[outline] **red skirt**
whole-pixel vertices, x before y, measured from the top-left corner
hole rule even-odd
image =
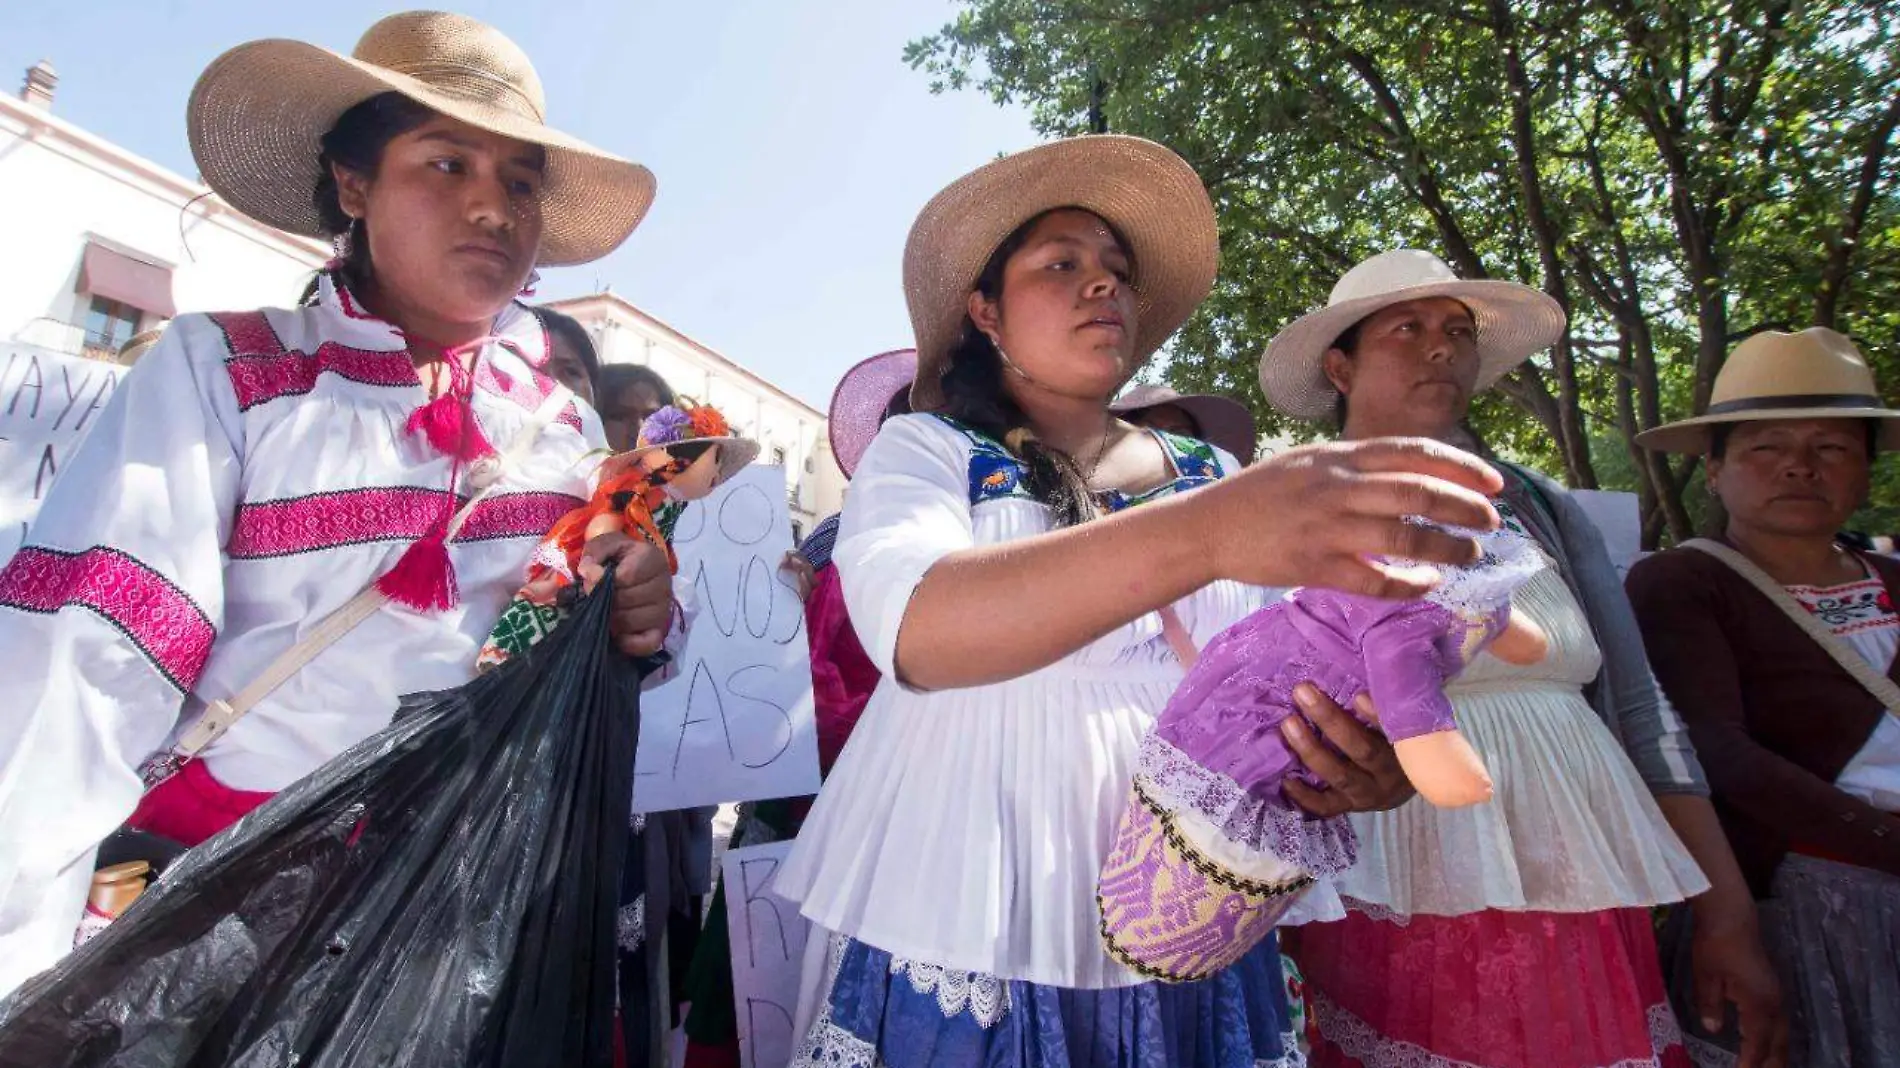
[[[273,792],[237,790],[224,785],[215,778],[201,759],[188,763],[176,774],[145,794],[128,822],[133,827],[171,840],[189,847],[201,844],[274,796]]]
[[[1303,927],[1298,961],[1304,973],[1316,1031],[1310,1063],[1317,1068],[1643,1068],[1689,1068],[1690,1062],[1666,995],[1649,912],[1635,908],[1580,914],[1490,911],[1455,917],[1415,916],[1393,923],[1350,911],[1345,921]]]

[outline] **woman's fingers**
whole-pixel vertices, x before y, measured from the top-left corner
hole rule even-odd
[[[1356,468],[1367,473],[1415,473],[1446,481],[1484,496],[1494,495],[1503,489],[1504,483],[1500,474],[1490,464],[1463,450],[1428,439],[1404,438],[1385,438],[1342,444],[1350,451]]]
[[[610,631],[617,649],[629,656],[647,656],[661,649],[671,616],[671,574],[663,551],[643,541],[620,534],[605,534],[590,540],[584,548],[580,569],[586,588],[590,593],[609,562],[615,565],[616,577],[610,614]]]
[[[1415,564],[1469,565],[1480,558],[1481,552],[1477,542],[1470,537],[1408,522],[1393,516],[1348,515],[1333,522],[1321,533],[1323,548],[1334,553],[1376,557]]]
[[[1413,472],[1376,472],[1348,476],[1339,489],[1341,509],[1358,515],[1382,517],[1419,517],[1436,524],[1472,530],[1488,531],[1497,528],[1499,521],[1496,511],[1483,495],[1448,481]]]

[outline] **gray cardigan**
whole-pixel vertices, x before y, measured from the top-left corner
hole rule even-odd
[[[1633,610],[1596,525],[1565,489],[1543,475],[1493,458],[1508,482],[1503,497],[1550,555],[1584,611],[1604,658],[1599,676],[1586,690],[1586,695],[1653,793],[1707,796],[1710,790],[1685,728],[1653,676]]]

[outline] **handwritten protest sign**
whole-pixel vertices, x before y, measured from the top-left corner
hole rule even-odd
[[[33,345],[0,344],[0,564],[18,551],[51,483],[112,396],[122,369],[116,365],[65,355]]]
[[[696,613],[677,677],[643,695],[640,747],[636,768],[634,809],[652,812],[731,802],[815,794],[819,780],[810,662],[801,601],[778,567],[791,544],[784,469],[754,465],[735,476],[712,495],[688,506],[674,533],[682,581],[690,587]]]
[[[1600,530],[1619,577],[1623,577],[1641,556],[1641,518],[1637,495],[1625,492],[1578,490],[1572,492],[1572,496]]]
[[[784,842],[732,850],[725,855],[722,874],[725,886],[733,969],[735,1002],[742,1068],[780,1068],[790,1062],[799,1038],[793,1031],[809,924],[794,905],[776,895],[771,884],[793,843]]]

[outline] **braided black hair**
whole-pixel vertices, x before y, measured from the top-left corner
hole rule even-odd
[[[1094,497],[1080,468],[1069,454],[1038,439],[1026,414],[1004,389],[1005,361],[991,339],[966,316],[962,333],[953,349],[941,385],[944,396],[944,413],[1002,443],[1023,464],[1025,489],[1050,509],[1059,527],[1079,525],[1098,515]],[[1009,259],[1022,248],[1037,225],[1054,211],[1087,209],[1056,208],[1026,220],[1000,244],[980,274],[973,288],[991,302],[1002,299],[1004,269]],[[1118,231],[1102,220],[1124,251],[1129,247]]]

